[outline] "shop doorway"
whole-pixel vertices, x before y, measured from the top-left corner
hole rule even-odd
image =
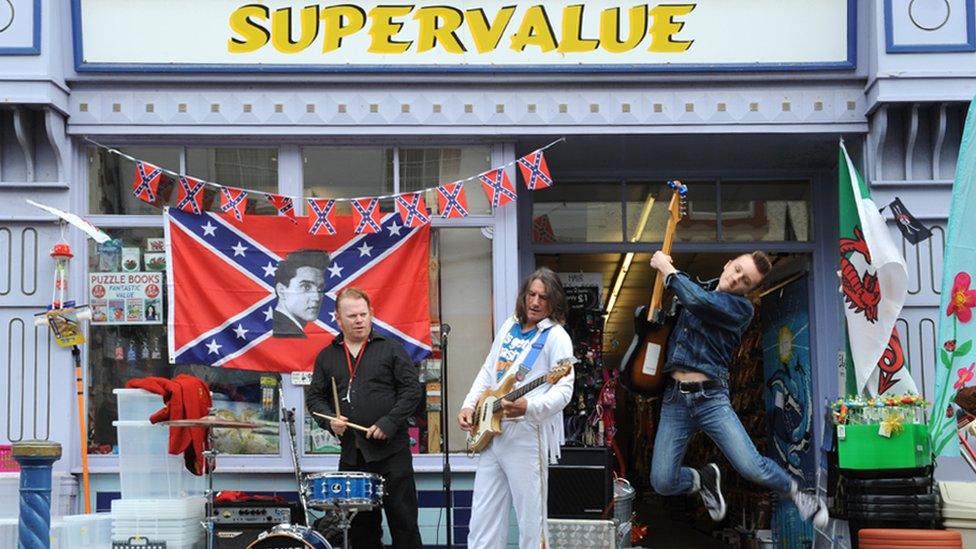
[[[812,539],[812,531],[797,518],[790,503],[780,502],[767,490],[742,480],[703,432],[696,435],[689,446],[684,464],[697,468],[714,461],[721,468],[728,511],[726,520],[716,525],[708,517],[697,496],[662,498],[649,485],[650,458],[660,409],[659,400],[637,398],[618,386],[612,393],[612,410],[606,384],[621,362],[634,333],[634,310],[649,301],[656,271],[649,267],[650,253],[622,254],[618,253],[536,254],[535,265],[549,267],[561,274],[571,298],[570,330],[581,362],[577,369],[576,391],[566,412],[567,444],[589,446],[605,444],[614,450],[617,473],[624,475],[637,490],[633,527],[648,528],[640,545],[659,547],[723,547],[739,543],[739,537],[766,538],[775,530],[782,541],[786,536],[800,543]],[[772,254],[775,266],[753,298],[756,312],[753,324],[744,337],[732,368],[730,393],[734,409],[760,452],[777,460],[796,477],[814,478],[813,409],[810,348],[810,255],[804,253]],[[675,266],[704,281],[717,276],[729,259],[752,250],[747,245],[724,252],[674,253]]]

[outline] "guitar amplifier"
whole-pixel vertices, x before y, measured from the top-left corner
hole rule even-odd
[[[557,519],[599,519],[612,499],[612,453],[608,448],[598,447],[590,448],[562,447],[559,463],[549,466],[548,518]]]
[[[300,504],[285,502],[254,501],[215,503],[214,546],[219,549],[244,549],[256,540],[261,533],[268,531],[274,526],[282,523],[301,524],[305,522],[302,516]]]

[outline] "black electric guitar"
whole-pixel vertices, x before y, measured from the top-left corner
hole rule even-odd
[[[672,330],[675,319],[673,312],[662,309],[661,304],[664,287],[664,276],[657,271],[649,306],[642,305],[635,310],[635,334],[621,362],[620,381],[628,390],[642,396],[658,396],[663,392],[666,380],[663,371],[666,359],[667,342]],[[670,254],[677,224],[685,214],[687,187],[679,181],[669,181],[668,186],[672,188],[673,192],[668,208],[669,217],[662,246],[663,253]]]

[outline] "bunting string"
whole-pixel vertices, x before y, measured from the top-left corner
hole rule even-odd
[[[288,217],[295,223],[294,201],[300,200],[311,206],[309,229],[313,233],[333,231],[331,215],[335,204],[341,202],[349,203],[359,222],[356,232],[373,232],[380,200],[394,200],[396,210],[409,226],[430,223],[430,216],[421,194],[436,191],[441,218],[448,219],[468,216],[467,202],[464,194],[467,182],[476,182],[480,184],[493,210],[516,200],[516,190],[506,171],[516,165],[527,189],[532,191],[547,188],[554,184],[543,154],[545,150],[566,141],[564,136],[524,156],[476,175],[444,183],[434,187],[385,195],[322,199],[308,196],[295,197],[211,182],[159,167],[88,138],[87,143],[134,163],[133,195],[154,206],[159,196],[156,190],[164,174],[172,179],[178,190],[177,209],[198,214],[203,211],[203,188],[212,189],[220,197],[219,210],[241,221],[250,196],[261,195],[276,208],[278,215]]]

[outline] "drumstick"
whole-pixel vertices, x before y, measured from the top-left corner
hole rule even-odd
[[[334,402],[336,414],[337,416],[341,416],[340,403],[338,396],[337,389],[334,377],[331,377],[333,397],[334,397]]]
[[[346,426],[368,433],[369,429],[360,425],[350,422],[346,422]],[[313,415],[324,418],[329,420],[342,421],[338,418],[324,414],[316,412],[312,412]]]

